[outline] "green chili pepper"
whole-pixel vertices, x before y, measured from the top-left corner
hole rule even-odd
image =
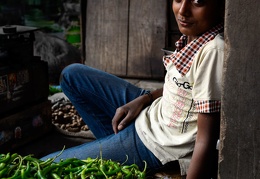
[[[45,176],[46,175],[57,168],[61,167],[58,165],[60,164],[53,164],[51,165],[46,167],[42,169],[42,175]]]
[[[55,169],[55,173],[59,176],[62,176],[63,168],[64,167],[58,167]]]
[[[52,158],[50,158],[45,161],[43,161],[39,162],[41,167],[45,167],[45,166],[49,165],[54,162],[55,159],[61,155],[65,148],[65,145],[62,150],[61,150],[59,154],[58,154]]]
[[[130,171],[125,177],[124,175],[124,179],[132,179],[133,177],[133,175]]]
[[[87,164],[81,160],[76,160],[78,161],[73,161],[71,164],[72,168],[73,167],[85,166]]]
[[[75,179],[80,177],[81,179],[90,178],[95,179],[93,178],[104,179],[102,178],[111,179],[130,179],[132,178],[145,179],[145,174],[147,166],[146,161],[143,171],[140,171],[136,164],[126,166],[122,166],[120,163],[109,160],[87,158],[86,160],[82,160],[75,158],[69,158],[65,160],[60,160],[60,162],[54,162],[58,155],[45,161],[40,160],[29,155],[22,157],[16,153],[12,154],[8,153],[6,154],[0,154],[0,172],[0,178],[8,177],[8,179],[44,179],[48,178],[57,179]]]
[[[146,178],[146,174],[147,164],[144,160],[145,166],[142,172],[138,171],[137,174],[138,179],[145,179]]]
[[[7,155],[2,155],[2,157],[0,161],[0,163],[6,163],[8,160],[9,162],[9,160],[11,157],[10,153],[5,154]]]
[[[121,168],[127,169],[132,168],[139,169],[139,167],[135,164],[133,164],[129,166],[124,166]]]
[[[86,167],[88,168],[91,167],[95,167],[91,165],[95,164],[93,163],[98,161],[96,157],[96,159],[92,159],[88,158],[87,160],[82,160],[87,163]]]
[[[32,155],[28,155],[24,157],[23,156],[23,161],[30,161],[34,162],[41,163],[42,161],[38,159],[31,156]]]
[[[121,170],[118,164],[117,163],[113,163],[112,168],[112,169],[107,171],[106,174],[110,176],[113,175],[117,173]],[[111,166],[111,163],[110,164]]]
[[[21,179],[29,179],[30,178],[32,173],[31,169],[30,162],[27,162],[26,164],[26,168],[22,168],[21,171]]]
[[[81,179],[86,179],[86,177],[84,173],[81,173]]]
[[[64,172],[68,173],[71,172],[76,173],[74,172],[79,172],[80,170],[80,172],[85,168],[87,167],[81,166],[77,166],[79,167],[70,168],[66,168],[65,167]]]
[[[98,171],[98,168],[94,167],[94,168],[86,168],[84,169],[85,170],[85,175],[86,173],[94,172],[94,171]],[[85,169],[86,169],[86,170]]]
[[[40,167],[44,167],[49,165],[52,164],[55,159],[54,158],[50,158],[45,161],[43,161],[39,162]]]
[[[91,174],[90,179],[96,179],[96,178],[93,174],[92,176]]]
[[[76,158],[71,158],[67,159],[63,161],[59,162],[60,167],[61,166],[63,166],[73,163],[75,161],[76,161],[80,160]]]
[[[25,175],[30,174],[31,169],[30,162],[27,162],[26,165]]]
[[[12,176],[14,172],[13,171],[17,168],[18,164],[14,164],[10,165],[7,166],[10,166],[5,168],[8,168],[7,174],[5,175],[10,176]]]
[[[21,169],[21,179],[26,179],[27,178],[25,173],[25,169]]]
[[[121,171],[126,174],[129,174],[131,171],[129,169],[121,168]]]
[[[40,179],[48,179],[41,173],[43,172],[39,169],[38,168],[37,175]]]
[[[17,168],[13,175],[10,177],[8,178],[11,179],[15,179],[20,175],[18,174],[22,171],[20,171],[22,165],[23,159],[21,156],[18,156],[19,162],[17,166]]]
[[[94,171],[98,171],[98,168],[94,167],[96,168],[84,168],[84,169],[81,173],[81,179],[85,179],[86,178],[86,174]]]
[[[6,163],[0,163],[0,170],[1,170],[6,167]]]
[[[17,159],[21,157],[21,156],[16,153],[12,154],[8,162],[8,163],[12,163],[13,162]]]
[[[106,174],[107,170],[106,172],[106,166],[102,164],[104,163],[101,163],[99,168],[101,172],[102,172],[106,179],[107,178],[108,178]]]
[[[16,177],[20,171],[20,168],[22,164],[22,157],[17,154],[13,154],[8,162],[9,167],[8,174],[6,175],[11,176],[8,178],[12,179],[10,178],[16,178]],[[18,161],[18,162],[16,161],[17,159]]]
[[[71,171],[69,174],[70,179],[74,179],[75,177],[73,173]]]
[[[54,179],[61,179],[61,177],[60,177],[55,173],[51,173],[51,175],[53,178]]]
[[[21,177],[19,176],[20,174],[19,175],[20,171],[18,168],[17,171],[10,177],[7,179],[15,179]]]
[[[43,179],[47,179],[42,172],[41,167],[40,169],[40,165],[38,161],[32,161],[32,165],[33,163],[36,167],[37,165],[37,170],[36,175],[39,177],[37,178]]]
[[[138,179],[145,179],[146,177],[146,176],[145,172],[137,172],[137,175]]]
[[[3,169],[0,171],[0,178],[4,177],[4,175],[5,177],[8,171],[8,168],[7,167]]]
[[[117,179],[122,179],[123,177],[123,176],[122,172],[118,172],[116,178]]]

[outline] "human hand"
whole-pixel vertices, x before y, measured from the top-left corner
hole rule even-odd
[[[130,102],[118,108],[117,109],[115,114],[112,120],[112,124],[114,132],[117,133],[118,133],[118,131],[122,130],[134,120],[140,113],[142,109],[143,109],[147,102],[147,96],[145,95],[146,96],[141,96]]]

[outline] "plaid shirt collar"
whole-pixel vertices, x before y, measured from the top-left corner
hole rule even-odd
[[[186,46],[187,36],[183,35],[182,35],[180,39],[175,43],[176,49],[174,53],[168,56],[165,56],[163,60],[166,67],[169,61],[172,61],[176,68],[179,72],[181,74],[184,76],[189,70],[191,66],[193,59],[195,55],[200,49],[200,48],[208,42],[214,39],[216,35],[223,31],[223,24],[221,23],[216,26],[188,44]]]

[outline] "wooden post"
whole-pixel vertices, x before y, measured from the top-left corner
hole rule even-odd
[[[219,178],[224,179],[260,179],[260,34],[259,36],[260,28],[260,10],[259,12],[260,6],[259,0],[243,1],[245,0],[226,0],[226,18],[225,31],[226,57],[223,88],[222,105],[221,138],[219,161]]]

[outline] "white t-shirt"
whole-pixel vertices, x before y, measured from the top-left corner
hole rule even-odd
[[[190,161],[194,147],[197,130],[197,124],[198,110],[196,109],[194,101],[215,100],[221,101],[221,88],[224,53],[224,41],[222,35],[217,35],[214,39],[203,46],[200,51],[197,52],[189,71],[183,76],[177,71],[173,63],[168,64],[166,67],[167,72],[165,78],[163,96],[155,100],[152,104],[142,111],[136,120],[135,124],[137,132],[140,138],[149,150],[164,164],[168,162],[178,160],[181,168],[181,174],[186,174]]]

